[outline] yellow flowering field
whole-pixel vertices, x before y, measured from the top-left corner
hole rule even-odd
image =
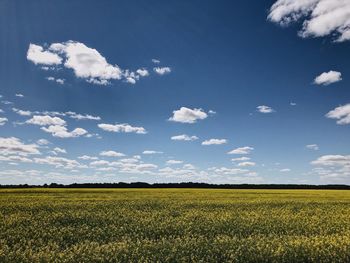
[[[350,262],[350,191],[326,190],[221,190],[199,189],[37,189],[0,189],[0,262]]]

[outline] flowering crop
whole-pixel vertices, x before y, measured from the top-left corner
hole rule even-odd
[[[188,189],[2,189],[0,193],[0,262],[350,262],[350,191],[324,190],[222,190]]]

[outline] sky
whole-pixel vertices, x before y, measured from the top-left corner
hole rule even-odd
[[[0,2],[0,184],[26,184],[104,182],[191,182],[222,183],[344,184],[350,184],[350,30],[350,2],[346,0],[322,0],[220,1],[198,0],[160,1],[123,0],[27,1],[5,0]]]

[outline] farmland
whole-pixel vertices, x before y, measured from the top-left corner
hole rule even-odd
[[[0,189],[0,262],[350,262],[350,191],[326,190],[221,190],[199,189],[38,189]]]

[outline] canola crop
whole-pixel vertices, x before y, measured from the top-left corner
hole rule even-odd
[[[0,189],[0,262],[350,262],[350,191],[330,190],[222,190],[200,189],[38,189]]]

